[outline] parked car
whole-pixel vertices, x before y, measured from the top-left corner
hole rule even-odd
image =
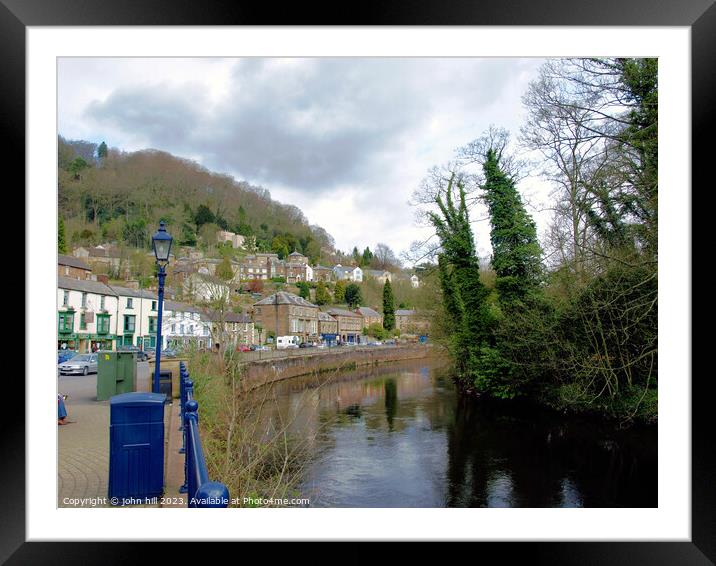
[[[387,345],[394,345],[396,344],[396,340],[392,339],[390,339],[383,342]]]
[[[258,351],[270,351],[271,349],[271,348],[265,345],[258,345],[260,346],[256,346],[255,350]]]
[[[311,348],[315,346],[312,343],[308,342],[304,342],[299,345],[299,348]]]
[[[251,347],[250,347],[246,345],[240,345],[236,347],[236,351],[241,352],[248,352],[252,351]]]
[[[78,353],[73,350],[68,349],[62,350],[58,350],[58,364],[60,364],[68,360],[77,354]]]
[[[77,374],[86,375],[97,372],[97,364],[98,356],[94,353],[87,354],[78,354],[58,365],[60,375],[64,375]]]
[[[163,350],[161,354],[163,358],[176,358],[177,354],[175,350],[171,349],[165,349],[167,350]]]

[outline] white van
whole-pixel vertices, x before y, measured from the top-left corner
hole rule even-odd
[[[299,346],[300,340],[298,336],[279,336],[276,340],[276,349],[283,349],[298,348]]]

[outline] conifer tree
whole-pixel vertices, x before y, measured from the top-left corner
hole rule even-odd
[[[331,298],[327,288],[323,281],[319,281],[316,288],[315,299],[315,303],[318,305],[325,305],[331,303]]]
[[[383,328],[387,330],[391,330],[395,328],[395,316],[394,299],[390,280],[386,279],[383,290]]]
[[[336,282],[334,290],[334,299],[337,304],[343,303],[345,299],[345,295],[346,285],[345,281],[340,280]]]
[[[64,220],[60,217],[58,223],[58,254],[67,254],[67,248],[65,230]]]

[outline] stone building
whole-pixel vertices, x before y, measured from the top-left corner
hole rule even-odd
[[[396,328],[403,334],[424,334],[429,332],[430,325],[429,321],[426,317],[421,315],[414,310],[406,309],[397,309],[395,313]]]
[[[319,310],[318,317],[319,333],[324,340],[333,341],[335,336],[338,334],[338,324],[337,320],[327,313]]]
[[[363,317],[363,326],[366,327],[370,326],[372,324],[380,324],[382,327],[383,321],[383,315],[373,309],[369,307],[358,307],[354,311]]]
[[[254,304],[254,317],[255,324],[260,326],[266,331],[274,332],[276,336],[296,335],[301,336],[304,341],[313,341],[318,339],[319,332],[318,325],[318,306],[294,294],[281,291],[267,297]]]
[[[92,280],[92,269],[89,264],[77,257],[59,254],[58,257],[58,276],[81,280]]]
[[[359,314],[355,312],[343,309],[332,308],[327,311],[331,316],[337,320],[338,324],[338,333],[342,342],[355,343],[360,342],[360,337],[362,333],[363,325],[363,317]]]

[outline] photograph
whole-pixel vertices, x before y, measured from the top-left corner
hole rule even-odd
[[[659,101],[661,60],[657,57],[296,56],[164,57],[57,56],[56,61],[56,345],[57,419],[57,508],[659,508],[659,494],[659,205]]]

